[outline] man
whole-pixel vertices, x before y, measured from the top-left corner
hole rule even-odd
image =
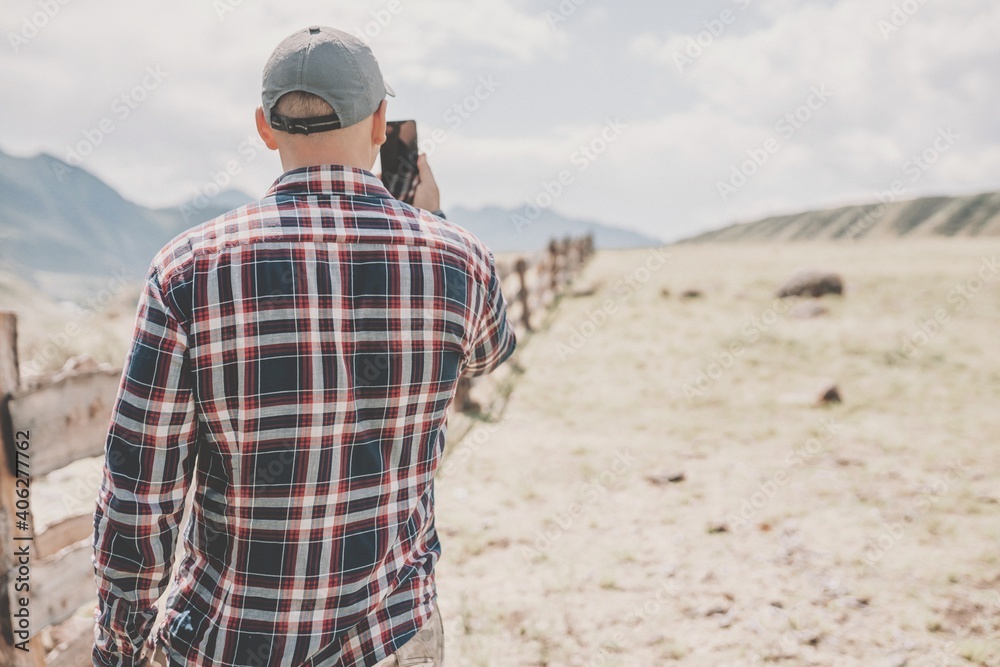
[[[394,200],[370,170],[386,135],[386,86],[375,58],[364,44],[342,32],[316,27],[297,32],[279,45],[265,68],[257,128],[268,148],[278,151],[285,171],[262,200],[186,232],[167,245],[153,261],[140,302],[135,331],[107,440],[105,471],[95,518],[95,566],[99,590],[93,658],[96,665],[146,665],[154,641],[170,665],[210,666],[440,665],[443,651],[433,572],[441,550],[434,526],[433,478],[444,446],[447,414],[460,374],[487,374],[507,358],[516,345],[490,252],[472,235],[428,211],[439,208],[438,193],[425,158],[414,208]],[[154,630],[156,604],[169,579],[180,519],[191,485],[193,504],[163,620]]]

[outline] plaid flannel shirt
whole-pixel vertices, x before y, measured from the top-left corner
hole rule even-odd
[[[96,665],[144,665],[154,642],[180,664],[211,667],[372,665],[400,648],[429,617],[436,594],[432,572],[441,550],[434,526],[433,480],[444,446],[448,410],[460,375],[488,373],[508,357],[516,345],[490,250],[462,228],[394,200],[371,172],[326,165],[285,172],[262,200],[181,234],[154,258],[140,301],[133,344],[128,355],[106,443],[106,465],[95,514],[94,563],[99,591],[93,657]],[[155,629],[156,603],[168,584],[186,495],[193,484],[193,502],[183,538],[183,557],[172,580],[163,621]]]

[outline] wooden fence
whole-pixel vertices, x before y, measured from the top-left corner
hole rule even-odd
[[[31,496],[45,478],[77,462],[104,454],[104,444],[121,372],[94,370],[65,373],[30,388],[20,385],[17,352],[16,315],[0,311],[0,543],[0,667],[83,667],[91,664],[92,632],[83,631],[59,644],[47,657],[50,642],[42,642],[43,631],[65,621],[96,599],[92,561],[93,505],[98,493],[97,484],[78,492],[84,503],[75,503],[76,511],[50,521],[39,521]],[[497,257],[497,267],[508,304],[508,313],[521,338],[540,324],[542,317],[594,252],[593,238],[554,240],[547,251],[528,257]],[[463,377],[453,409],[463,412],[478,408],[470,398],[471,382]]]
[[[541,325],[544,314],[554,306],[560,296],[595,252],[594,241],[591,234],[583,237],[552,240],[547,249],[530,256],[497,256],[496,261],[497,270],[502,286],[502,290],[508,302],[508,316],[515,327],[519,340],[524,340],[525,336]],[[479,406],[471,397],[473,379],[461,378],[455,400],[455,409],[461,412],[478,412]]]

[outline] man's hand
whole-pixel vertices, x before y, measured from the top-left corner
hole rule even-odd
[[[417,162],[419,177],[419,181],[415,191],[413,205],[418,208],[431,212],[441,211],[440,193],[439,189],[427,160],[426,154],[420,154]]]

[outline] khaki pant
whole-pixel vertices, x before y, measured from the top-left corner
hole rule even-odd
[[[377,663],[375,667],[444,667],[444,633],[442,620],[435,602],[432,616],[426,620],[422,628],[393,655]],[[157,648],[149,667],[173,667],[177,664],[168,660],[161,649]]]
[[[431,617],[427,619],[421,629],[393,655],[377,663],[375,667],[442,667],[444,663],[444,630],[440,613],[435,602],[433,613]]]

